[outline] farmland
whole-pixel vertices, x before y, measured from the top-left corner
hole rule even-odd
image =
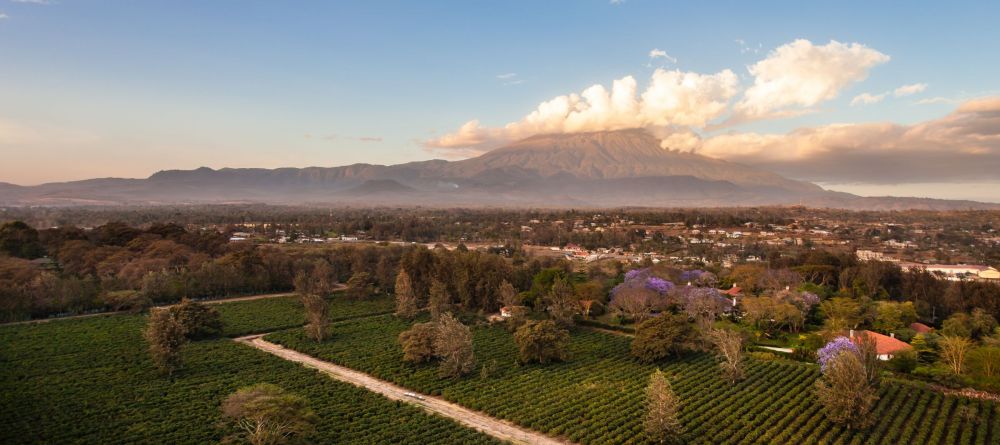
[[[221,304],[214,307],[221,313],[224,325],[224,335],[235,336],[272,331],[300,326],[304,323],[302,305],[297,297],[291,296]],[[378,297],[368,300],[353,301],[343,298],[341,294],[335,294],[330,300],[331,321],[345,320],[365,315],[389,313],[393,311],[393,299],[386,297]]]
[[[493,439],[409,405],[398,403],[225,339],[196,342],[184,347],[185,368],[171,378],[158,375],[149,358],[141,333],[146,317],[138,315],[118,315],[37,324],[0,327],[0,424],[0,443],[216,443],[229,432],[219,425],[221,399],[238,388],[255,383],[273,383],[306,398],[320,419],[314,441],[321,443],[494,443]],[[290,299],[272,299],[218,305],[231,334],[301,324],[301,313]],[[383,303],[335,302],[333,313],[361,315]]]
[[[319,344],[305,339],[298,329],[269,335],[266,339],[320,358],[372,374],[377,377],[481,411],[545,433],[583,443],[642,443],[643,389],[656,365],[640,365],[627,354],[629,338],[582,330],[573,331],[569,362],[546,365],[516,365],[516,348],[509,333],[499,327],[478,327],[473,336],[479,365],[496,363],[496,372],[484,378],[478,373],[456,380],[438,378],[435,365],[414,366],[403,362],[396,338],[409,324],[387,316],[334,324],[332,340]],[[993,403],[941,395],[917,384],[892,381],[882,386],[874,415],[879,419],[869,430],[854,431],[827,421],[810,390],[820,371],[815,365],[769,361],[750,361],[745,381],[731,386],[722,379],[712,357],[696,354],[683,359],[662,362],[657,365],[667,373],[683,403],[681,418],[687,429],[685,440],[695,443],[993,443],[1000,430],[1000,414]]]

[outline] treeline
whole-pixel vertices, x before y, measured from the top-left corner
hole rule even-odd
[[[37,231],[24,223],[12,222],[0,226],[0,318],[7,320],[43,317],[56,314],[106,310],[138,309],[148,305],[179,301],[183,297],[204,298],[294,290],[296,275],[307,274],[311,279],[335,283],[347,283],[359,298],[370,292],[391,292],[400,267],[411,273],[414,289],[425,302],[433,281],[440,282],[451,303],[470,311],[482,310],[495,311],[499,307],[497,289],[504,280],[522,289],[530,288],[534,275],[554,263],[550,260],[530,260],[514,249],[498,249],[499,254],[459,249],[450,252],[442,248],[430,250],[422,246],[374,245],[311,246],[307,248],[228,243],[225,235],[212,231],[191,232],[176,224],[154,224],[142,230],[119,222],[109,223],[90,230],[68,227]],[[569,270],[568,262],[560,261],[560,267]]]

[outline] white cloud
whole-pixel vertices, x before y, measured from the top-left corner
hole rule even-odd
[[[651,49],[648,55],[651,60],[654,60],[658,58],[662,58],[670,62],[675,64],[677,63],[677,59],[671,56],[664,51],[657,48]]]
[[[43,5],[47,5],[52,3],[48,0],[10,0],[14,3],[36,4]]]
[[[502,80],[512,79],[513,78],[517,76],[517,73],[516,73],[510,72],[512,73],[506,73],[497,75],[496,78]]]
[[[610,4],[613,5],[620,5],[624,3],[625,3],[626,0],[610,0]]]
[[[7,19],[9,16],[1,12],[0,13],[0,20]]]
[[[894,96],[899,97],[907,96],[919,93],[925,91],[928,85],[925,83],[917,83],[915,84],[906,85],[896,88],[893,92]]]
[[[469,121],[453,133],[425,142],[426,147],[432,149],[448,149],[457,148],[481,152],[511,141],[542,133],[570,133],[661,126],[704,127],[709,121],[722,115],[728,108],[729,101],[738,91],[738,78],[731,70],[724,70],[710,75],[672,70],[656,69],[645,90],[638,96],[637,82],[631,75],[614,81],[610,91],[602,85],[594,85],[577,94],[562,95],[541,103],[535,110],[520,120],[498,128],[483,127],[478,120]]]
[[[886,97],[886,93],[875,95],[868,93],[863,93],[856,96],[851,100],[850,105],[853,106],[862,105],[866,105],[880,102]]]
[[[954,180],[972,181],[996,178],[996,172],[1000,170],[1000,96],[967,101],[946,117],[912,125],[901,125],[889,123],[834,124],[813,128],[802,128],[787,134],[731,133],[705,139],[695,151],[700,154],[756,166],[792,177],[815,181],[852,181],[868,183],[923,182]]]
[[[815,45],[807,40],[799,39],[781,46],[770,52],[767,57],[747,68],[754,79],[754,84],[746,90],[743,98],[735,106],[735,121],[742,121],[801,113],[820,103],[834,98],[846,87],[867,77],[871,68],[889,60],[889,56],[861,44],[855,43],[847,44],[831,40],[827,45]]]
[[[958,102],[957,100],[949,98],[943,97],[938,96],[938,97],[927,98],[916,101],[915,103],[920,105],[933,104],[945,103],[946,104],[953,104]]]

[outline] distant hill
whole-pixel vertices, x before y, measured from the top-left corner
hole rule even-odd
[[[434,160],[392,165],[355,164],[341,167],[209,169],[161,171],[145,179],[108,178],[28,186],[0,183],[0,205],[157,204],[198,203],[245,203],[377,205],[585,207],[631,206],[668,207],[766,205],[790,204],[851,209],[1000,209],[998,204],[917,198],[865,197],[825,190],[815,184],[793,180],[762,170],[709,157],[663,149],[656,138],[639,129],[601,132],[534,136],[472,158],[453,162]]]

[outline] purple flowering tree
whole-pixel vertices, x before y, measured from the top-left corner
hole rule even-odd
[[[842,353],[848,352],[856,354],[860,354],[858,347],[849,338],[842,336],[840,336],[829,342],[822,348],[817,351],[818,362],[821,366],[821,371],[825,371],[828,363],[835,357]]]

